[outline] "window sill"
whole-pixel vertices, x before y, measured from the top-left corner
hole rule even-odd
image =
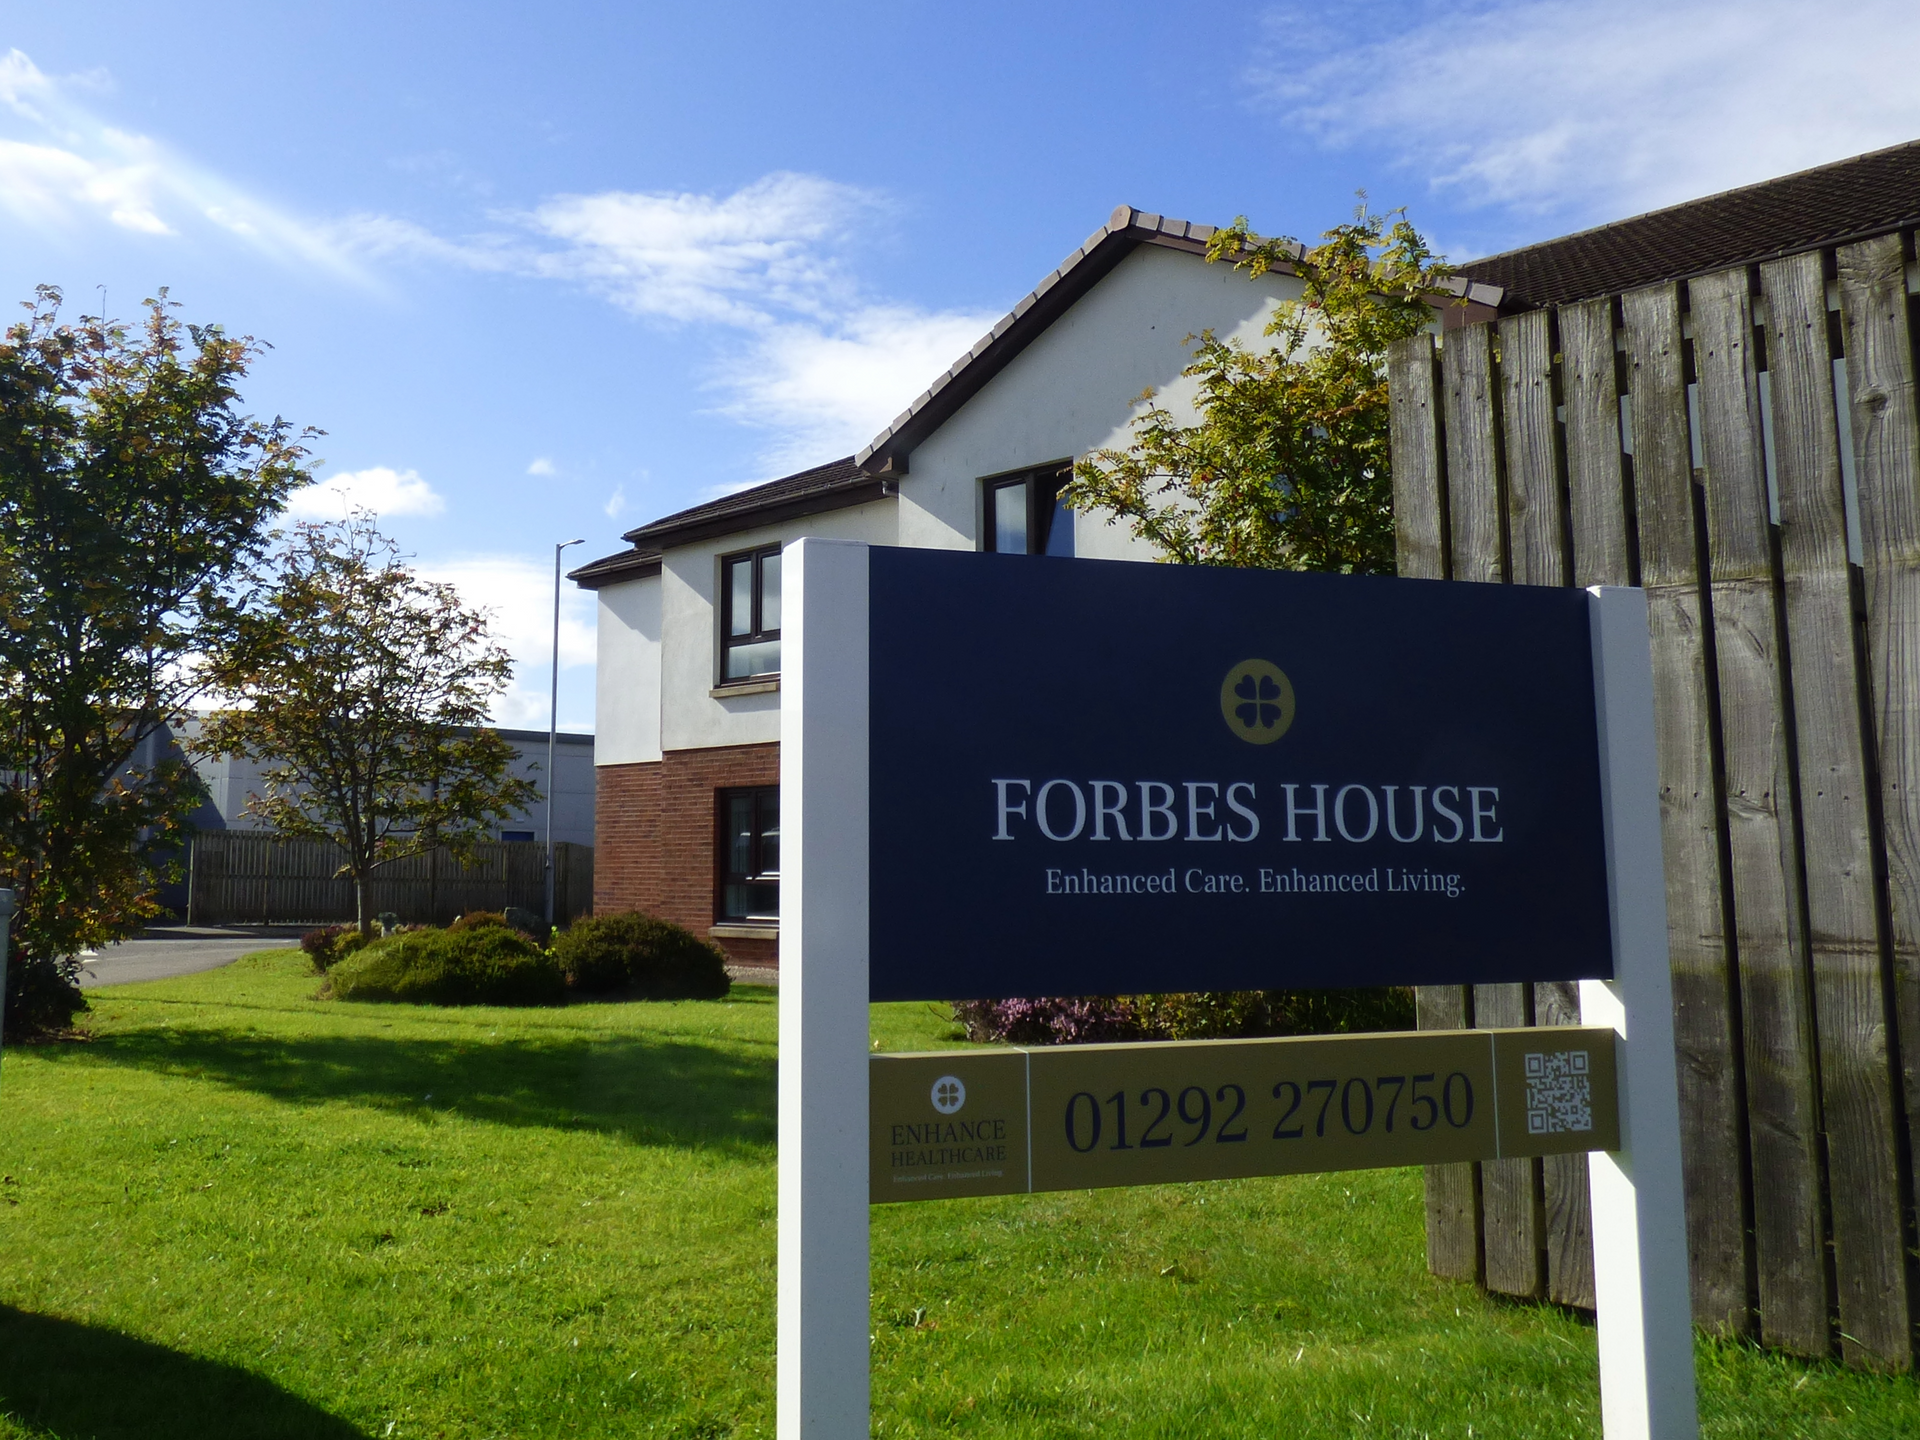
[[[710,688],[709,694],[711,698],[721,699],[779,692],[780,680],[777,675],[771,678],[722,684]]]
[[[717,923],[710,927],[709,934],[715,938],[728,939],[777,939],[779,935],[779,923],[733,921]]]

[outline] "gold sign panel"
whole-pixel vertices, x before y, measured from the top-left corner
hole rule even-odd
[[[1544,1027],[1526,1029],[1410,1032],[1325,1037],[984,1049],[871,1056],[871,1198],[874,1203],[1427,1164],[1619,1148],[1615,1032],[1606,1028]]]

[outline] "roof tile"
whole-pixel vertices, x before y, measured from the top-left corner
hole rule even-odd
[[[1531,308],[1620,293],[1654,283],[1685,278],[1899,230],[1920,223],[1920,141],[1915,141],[1714,195],[1457,266],[1464,275],[1504,287],[1508,305]]]
[[[736,516],[745,517],[787,501],[797,500],[871,482],[870,478],[855,465],[852,456],[844,458],[736,492],[658,519],[623,536],[637,544],[658,533],[685,529],[702,523]]]

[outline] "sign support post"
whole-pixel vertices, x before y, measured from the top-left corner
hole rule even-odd
[[[1594,586],[1589,593],[1615,978],[1579,982],[1583,1023],[1612,1027],[1618,1035],[1621,1149],[1589,1154],[1602,1417],[1606,1440],[1695,1440],[1698,1430],[1671,986],[1647,606],[1643,590]]]
[[[869,1434],[869,997],[868,546],[808,538],[785,547],[781,721],[781,804],[784,845],[780,955],[778,1106],[777,1434],[780,1440],[840,1440]]]

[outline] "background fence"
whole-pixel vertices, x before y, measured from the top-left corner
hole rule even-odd
[[[1393,444],[1400,573],[1410,576],[1545,585],[1644,584],[1650,603],[1694,1311],[1702,1325],[1796,1352],[1903,1370],[1915,1355],[1915,1122],[1920,1112],[1920,421],[1916,411],[1912,237],[1891,236],[1451,331],[1402,343],[1392,355]],[[1432,1168],[1426,1184],[1430,1268],[1505,1293],[1591,1307],[1593,1285],[1584,1158]],[[1423,989],[1422,1026],[1556,1024],[1577,1016],[1571,985]]]
[[[192,842],[187,891],[187,921],[197,924],[298,924],[349,923],[356,918],[352,881],[334,877],[345,857],[341,848],[328,842],[280,838],[264,832],[216,831],[199,833]],[[404,923],[444,924],[471,910],[500,910],[512,904],[542,915],[545,904],[544,846],[529,843],[483,842],[471,863],[464,866],[443,849],[390,863],[376,871],[368,889],[370,913],[395,912]],[[561,924],[591,910],[594,848],[565,842],[555,845],[555,914]]]

